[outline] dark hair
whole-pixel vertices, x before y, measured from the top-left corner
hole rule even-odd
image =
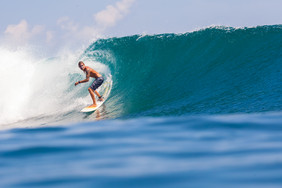
[[[79,65],[84,64],[83,61],[79,61],[78,65],[81,66]]]

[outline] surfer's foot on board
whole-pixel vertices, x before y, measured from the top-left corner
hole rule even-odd
[[[103,97],[101,97],[103,96],[99,97],[98,101],[104,101]]]
[[[89,106],[87,107],[89,108],[94,108],[98,106],[93,104]]]

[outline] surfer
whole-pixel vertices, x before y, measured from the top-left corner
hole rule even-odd
[[[98,96],[99,100],[99,101],[103,101],[103,99],[101,95],[96,91],[97,88],[101,86],[104,80],[103,76],[93,69],[87,66],[81,61],[78,64],[79,68],[86,73],[86,79],[79,81],[75,83],[75,86],[81,83],[83,83],[88,82],[90,77],[91,77],[95,78],[94,82],[91,85],[88,89],[88,90],[93,101],[93,104],[88,107],[95,107],[97,106],[94,93]]]

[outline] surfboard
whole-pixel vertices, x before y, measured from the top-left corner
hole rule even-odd
[[[95,111],[105,102],[109,95],[112,87],[112,81],[111,76],[108,76],[106,80],[104,82],[97,90],[99,94],[103,97],[103,101],[99,101],[97,96],[95,95],[97,107],[89,107],[90,105],[82,109],[81,112],[86,112],[86,113],[90,112],[94,112]]]
[[[86,107],[81,110],[81,112],[92,112],[96,110],[102,105],[105,100],[104,98],[104,101],[100,102],[101,101],[97,102],[96,100],[97,107]]]

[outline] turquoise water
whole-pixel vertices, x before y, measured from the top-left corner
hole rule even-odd
[[[282,26],[267,26],[252,28],[237,29],[231,28],[210,28],[187,34],[167,34],[148,36],[134,36],[119,38],[100,40],[89,47],[86,51],[90,56],[94,55],[97,60],[109,66],[112,70],[114,83],[112,92],[118,94],[123,103],[124,108],[121,115],[136,116],[150,115],[159,116],[210,113],[214,114],[243,113],[277,111],[281,109],[282,78],[281,74],[282,68]]]
[[[86,84],[79,88],[74,86],[74,81],[84,78],[80,72],[71,71],[77,69],[77,61],[72,62],[69,73],[65,75],[60,92],[55,86],[51,91],[43,92],[42,97],[37,95],[42,103],[46,100],[50,108],[55,109],[55,114],[38,108],[38,113],[20,113],[19,119],[1,124],[1,127],[7,129],[0,132],[0,187],[173,187],[282,187],[282,114],[281,110],[282,78],[282,25],[245,28],[212,27],[189,33],[182,34],[138,35],[119,38],[101,39],[90,45],[77,59],[85,61],[87,65],[97,69],[106,77],[112,79],[113,83],[110,96],[101,108],[94,113],[86,114],[78,112],[89,98]],[[43,66],[48,74],[54,74],[52,64],[53,60],[58,68],[57,60],[52,59],[39,65]],[[64,98],[72,99],[73,103],[64,112],[59,110],[65,102]],[[37,98],[26,99],[28,103],[33,103]],[[46,64],[52,68],[46,69]],[[55,103],[51,96],[55,96]]]

